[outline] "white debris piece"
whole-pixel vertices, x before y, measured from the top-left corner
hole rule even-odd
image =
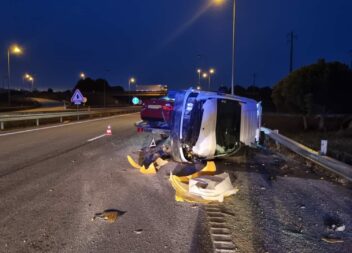
[[[335,231],[343,232],[345,229],[345,225],[340,225],[342,226],[337,226],[335,229]]]
[[[238,192],[238,189],[233,187],[228,173],[222,173],[222,174],[211,176],[203,176],[189,180],[189,193],[199,196],[206,200],[212,200],[216,201],[223,202],[225,196],[226,197],[232,195]]]

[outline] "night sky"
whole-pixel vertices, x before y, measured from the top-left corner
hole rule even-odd
[[[2,0],[0,4],[0,53],[1,87],[4,87],[7,65],[7,47],[15,41],[26,49],[22,56],[11,56],[13,88],[25,87],[21,77],[25,72],[34,73],[37,88],[42,89],[52,88],[61,90],[72,89],[79,77],[81,71],[91,78],[106,78],[110,85],[123,85],[126,89],[129,76],[135,76],[139,84],[163,83],[168,84],[170,88],[188,88],[198,81],[196,69],[199,65],[202,69],[216,68],[213,86],[226,85],[231,86],[232,0],[228,0],[223,6],[209,6],[209,0],[124,0],[56,0]],[[329,61],[337,60],[350,65],[352,45],[352,0],[237,0],[236,83],[246,87],[253,83],[253,72],[257,75],[256,86],[271,86],[287,75],[289,68],[289,52],[288,33],[292,31],[296,34],[294,68],[313,63],[322,57]]]

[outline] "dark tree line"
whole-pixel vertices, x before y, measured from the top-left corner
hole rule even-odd
[[[352,93],[352,70],[345,64],[338,62],[325,62],[325,60],[319,60],[317,63],[303,67],[293,72],[273,87],[272,98],[278,112],[282,112],[308,114],[345,113],[352,113],[351,99]]]
[[[84,79],[80,79],[75,86],[73,90],[78,89],[82,92],[89,93],[101,93],[105,91],[107,93],[118,92],[122,92],[124,91],[123,87],[119,86],[110,86],[108,82],[104,79],[99,78],[95,80],[91,78],[88,77]]]

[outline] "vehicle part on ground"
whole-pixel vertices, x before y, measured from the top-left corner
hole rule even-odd
[[[194,178],[189,181],[189,192],[195,195],[200,196],[204,199],[214,201],[223,202],[225,197],[227,197],[237,193],[238,189],[233,187],[231,183],[230,178],[228,173],[223,173],[218,175],[210,176],[202,176]]]
[[[156,174],[156,169],[153,163],[150,164],[147,169],[146,169],[144,165],[142,165],[142,166],[138,164],[138,163],[134,161],[132,157],[128,155],[127,157],[128,161],[132,167],[136,168],[137,169],[143,174]]]
[[[227,197],[237,193],[238,189],[233,187],[230,180],[228,173],[224,173],[217,175],[201,175],[197,171],[194,175],[190,175],[186,177],[179,177],[171,173],[170,178],[170,182],[176,192],[175,201],[186,202],[209,203],[214,201],[223,202],[225,197]]]
[[[96,213],[92,219],[92,221],[93,221],[98,218],[106,221],[110,223],[114,223],[117,219],[126,213],[126,212],[114,209],[109,209],[100,213]]]

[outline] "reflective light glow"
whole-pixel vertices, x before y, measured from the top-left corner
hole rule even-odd
[[[140,103],[140,99],[137,97],[133,97],[132,102],[135,106],[136,105]]]
[[[15,45],[11,45],[9,50],[10,52],[10,53],[19,55],[20,54],[24,53],[23,52],[22,47],[21,49],[18,45],[14,44]]]
[[[34,80],[33,76],[29,75],[31,74],[26,73],[24,76],[24,79],[29,81],[33,81]]]
[[[221,5],[226,1],[224,0],[213,0],[213,3],[216,5]]]

